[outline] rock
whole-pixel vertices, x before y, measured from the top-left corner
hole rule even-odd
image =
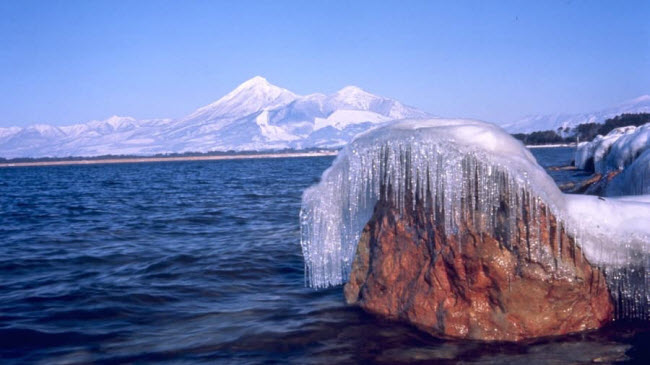
[[[517,341],[534,337],[558,335],[598,328],[612,320],[614,307],[602,272],[587,261],[572,237],[560,229],[554,216],[543,213],[541,235],[539,242],[524,238],[514,242],[508,247],[497,238],[480,231],[468,223],[469,215],[463,219],[456,234],[445,234],[444,229],[433,221],[433,215],[420,205],[401,213],[397,208],[382,199],[375,207],[373,216],[366,226],[359,242],[349,281],[344,288],[346,302],[358,305],[366,311],[389,318],[408,322],[439,337],[464,339]],[[530,237],[527,231],[528,223],[522,219],[517,222],[520,237]]]
[[[554,166],[548,167],[548,170],[551,171],[574,171],[578,168],[572,165],[567,165],[565,166]]]
[[[577,186],[574,187],[567,192],[577,194],[598,195],[603,195],[608,185],[612,180],[616,176],[621,173],[621,170],[614,170],[604,174],[596,173],[591,176]]]
[[[573,182],[569,182],[559,185],[559,189],[563,192],[568,192],[572,190],[576,187],[576,184]]]
[[[579,194],[583,194],[593,185],[597,183],[601,180],[603,176],[599,173],[595,173],[585,180],[580,183],[572,189],[566,192],[569,192],[567,193]]]

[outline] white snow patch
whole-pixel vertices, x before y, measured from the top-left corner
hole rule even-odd
[[[368,122],[374,124],[382,123],[391,120],[391,118],[371,111],[361,110],[337,110],[331,114],[326,118],[315,118],[314,127],[314,131],[330,126],[335,128],[341,130],[350,125]]]
[[[265,109],[259,114],[255,120],[257,125],[260,127],[261,131],[264,136],[269,141],[290,141],[300,139],[300,137],[291,134],[287,132],[282,128],[278,126],[270,125],[269,122],[269,112]]]

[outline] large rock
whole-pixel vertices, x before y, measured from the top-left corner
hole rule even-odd
[[[376,205],[372,219],[366,225],[359,243],[350,278],[344,289],[347,302],[357,304],[366,311],[393,319],[406,321],[437,336],[454,338],[516,341],[533,337],[557,335],[598,328],[613,318],[613,306],[603,273],[587,261],[571,236],[558,227],[556,218],[541,209],[539,237],[533,241],[525,217],[517,222],[519,239],[506,245],[498,237],[494,237],[469,224],[469,212],[459,225],[457,233],[447,235],[442,227],[432,220],[433,214],[421,205],[401,212],[383,199]]]

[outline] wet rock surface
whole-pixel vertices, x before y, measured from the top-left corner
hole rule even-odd
[[[566,187],[563,191],[574,194],[599,195],[599,196],[604,195],[608,185],[615,177],[621,173],[621,170],[614,170],[604,174],[596,173],[591,176],[579,184],[575,184],[569,187]]]
[[[538,218],[542,223],[535,240],[525,217],[517,221],[518,239],[506,246],[499,238],[487,234],[468,222],[470,212],[462,219],[457,231],[449,234],[433,220],[433,214],[420,205],[402,212],[385,201],[379,201],[372,218],[365,227],[358,246],[349,281],[344,288],[346,301],[378,315],[410,323],[438,337],[485,340],[514,341],[543,336],[559,335],[598,328],[611,321],[614,309],[603,273],[587,261],[573,239],[557,223],[555,217],[545,212]]]

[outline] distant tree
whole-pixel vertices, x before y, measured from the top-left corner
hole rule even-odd
[[[639,126],[645,124],[650,123],[650,113],[646,113],[630,114],[626,113],[606,120],[604,124],[600,128],[598,131],[598,134],[604,135],[616,128],[628,126]]]
[[[527,145],[535,145],[556,144],[566,143],[566,140],[553,130],[549,130],[545,131],[539,131],[528,134],[521,133],[513,134],[513,137],[521,141]]]
[[[598,135],[606,135],[614,129],[616,128],[628,126],[639,126],[645,124],[650,123],[650,113],[638,113],[634,114],[626,113],[615,117],[608,119],[603,123],[583,123],[575,127],[573,135],[581,141],[591,141]]]
[[[512,134],[512,135],[514,138],[519,140],[525,143],[526,139],[528,135],[524,133],[515,133],[517,134]]]
[[[527,144],[537,145],[542,144],[554,144],[563,143],[564,139],[555,132],[551,130],[544,131],[534,132],[529,135],[527,139]]]
[[[590,141],[594,138],[599,134],[599,130],[602,126],[602,124],[596,123],[583,123],[575,127],[574,132],[574,136],[581,141]]]

